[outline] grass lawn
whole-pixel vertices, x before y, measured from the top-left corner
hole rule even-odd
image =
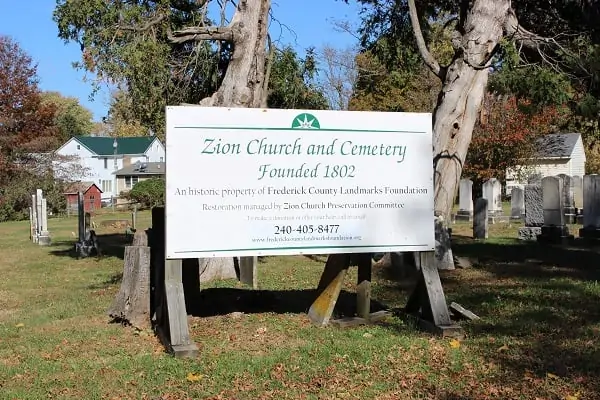
[[[253,292],[232,281],[217,282],[204,290],[203,301],[190,319],[191,333],[201,350],[197,360],[177,360],[166,354],[153,334],[109,323],[106,311],[119,288],[123,260],[117,232],[99,227],[100,240],[110,238],[109,251],[105,257],[76,260],[67,253],[74,241],[76,218],[49,220],[54,246],[43,248],[29,242],[27,222],[0,223],[0,399],[300,399],[600,399],[600,255],[597,251],[542,247],[515,242],[517,225],[491,225],[489,241],[471,241],[469,224],[454,225],[455,254],[474,258],[474,267],[441,273],[448,302],[455,301],[483,317],[479,322],[461,322],[467,333],[462,342],[430,337],[393,317],[376,326],[343,329],[313,327],[305,314],[323,267],[324,258],[270,257],[262,259],[259,268],[260,291]],[[373,298],[391,307],[403,307],[411,283],[394,280],[391,271],[374,271]],[[354,269],[346,285],[343,299],[352,301],[353,282],[356,278]],[[137,226],[149,226],[149,213],[140,213]],[[128,217],[102,214],[96,220]]]

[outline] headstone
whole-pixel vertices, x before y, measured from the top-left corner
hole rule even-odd
[[[47,246],[51,243],[50,235],[48,230],[47,209],[47,201],[44,197],[41,200],[41,215],[39,220],[41,221],[40,230],[38,241],[38,245]]]
[[[569,175],[563,174],[559,174],[557,177],[562,180],[563,184],[562,188],[562,192],[565,216],[565,223],[570,224],[575,223],[576,215],[576,210],[574,202],[573,188],[573,184],[572,179]]]
[[[542,179],[543,205],[544,224],[542,227],[542,232],[538,237],[538,241],[545,243],[565,243],[572,238],[566,225],[565,209],[564,182],[562,178],[549,176]]]
[[[30,205],[29,209],[29,213],[30,231],[30,240],[34,241],[33,240],[35,232],[34,231],[34,220],[33,209]]]
[[[32,201],[32,210],[33,232],[33,243],[38,243],[38,232],[39,234],[38,217],[37,208],[36,195],[31,195]]]
[[[473,225],[473,239],[488,239],[488,200],[484,198],[478,198],[475,202],[474,210]]]
[[[450,270],[454,269],[454,259],[451,244],[451,231],[447,228],[444,225],[442,217],[436,217],[435,220],[434,230],[435,234],[435,259],[437,264],[437,268],[441,270]]]
[[[78,232],[79,230],[78,240],[75,244],[75,251],[78,257],[81,258],[88,257],[92,255],[100,255],[100,251],[97,240],[97,237],[94,230],[90,229],[91,219],[90,213],[84,213],[84,197],[82,192],[78,192]]]
[[[542,188],[541,184],[529,184],[524,186],[524,191],[525,226],[520,228],[518,232],[518,238],[521,240],[537,240],[537,236],[541,234],[541,227],[543,224],[543,211]]]
[[[470,221],[473,215],[473,209],[472,190],[473,182],[469,179],[461,179],[459,186],[459,209],[456,215],[456,220]]]
[[[574,205],[576,209],[576,214],[577,214],[575,223],[583,224],[583,181],[582,177],[578,176],[572,176],[572,183],[573,197]]]
[[[501,184],[499,180],[495,178],[491,178],[483,184],[483,196],[488,202],[488,215],[492,216],[503,215],[501,193],[502,195],[502,188]]]
[[[600,239],[600,175],[584,175],[583,180],[583,228],[580,229],[579,236],[585,238]]]
[[[525,212],[524,205],[524,191],[521,187],[516,187],[512,189],[511,196],[511,219],[521,219]]]

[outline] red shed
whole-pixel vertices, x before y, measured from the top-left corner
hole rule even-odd
[[[78,192],[82,192],[84,197],[84,212],[91,212],[101,208],[101,195],[102,191],[94,182],[76,182],[69,185],[64,193],[66,197],[67,204],[67,208],[71,210],[77,210],[78,196]]]

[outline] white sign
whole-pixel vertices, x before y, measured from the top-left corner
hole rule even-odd
[[[225,108],[182,106],[167,107],[166,152],[166,255],[168,259],[244,256],[407,251],[430,251],[434,249],[434,219],[432,141],[432,119],[429,113],[398,113]]]

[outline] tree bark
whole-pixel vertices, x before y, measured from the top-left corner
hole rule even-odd
[[[126,246],[124,256],[124,267],[122,281],[119,291],[110,308],[107,313],[114,320],[127,323],[138,329],[142,330],[150,327],[150,247],[148,247],[146,231],[138,231],[134,236],[133,246]]]
[[[221,85],[217,91],[210,97],[204,99],[200,102],[201,106],[260,108],[266,95],[267,85],[265,85],[266,49],[270,0],[240,0],[230,25],[233,30],[233,53]],[[211,259],[199,259],[202,282],[213,279],[236,278],[236,273],[233,258]]]
[[[427,64],[444,81],[433,116],[434,187],[435,191],[435,213],[438,218],[437,224],[441,224],[444,231],[448,228],[455,197],[472,134],[485,93],[489,74],[489,63],[505,33],[506,20],[513,15],[510,0],[476,0],[472,2],[464,2],[457,34],[459,38],[455,43],[455,55],[450,65],[446,68],[441,68],[424,47],[420,46],[421,53]],[[453,260],[448,235],[436,230],[436,257],[441,269],[454,269]],[[411,13],[411,18],[417,39],[422,36],[415,15]],[[412,0],[412,10],[416,9]]]

